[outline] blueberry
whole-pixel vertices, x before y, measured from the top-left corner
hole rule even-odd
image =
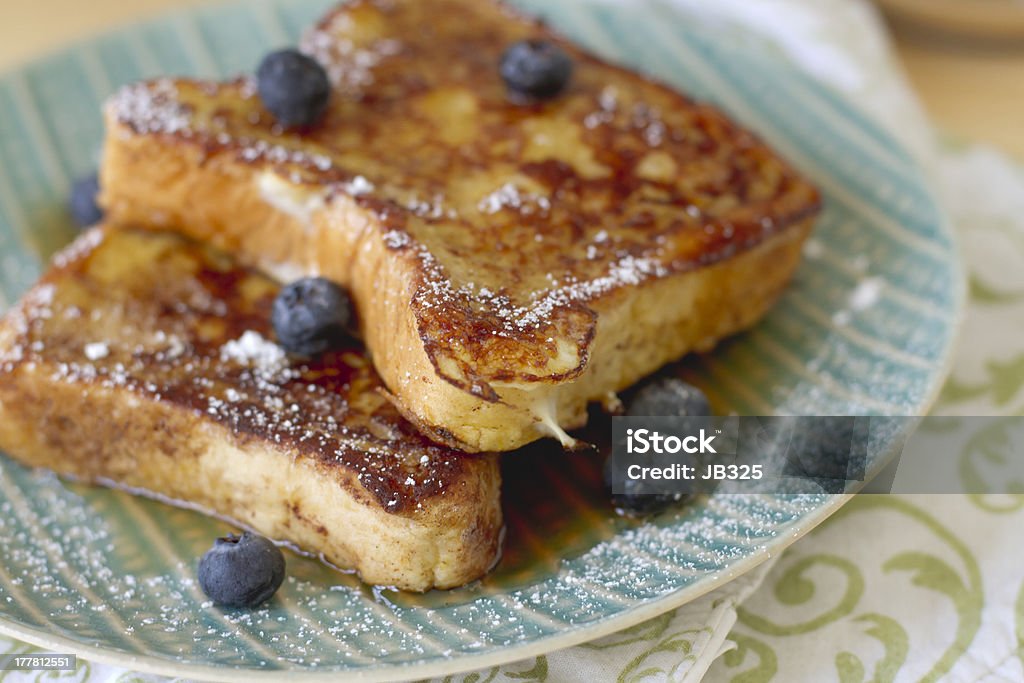
[[[627,405],[626,417],[668,417],[711,416],[710,404],[705,395],[697,388],[677,378],[662,378],[650,382],[637,391]],[[610,492],[613,506],[622,513],[634,516],[645,516],[662,512],[688,497],[680,493],[660,493],[650,492],[650,485],[640,480],[623,478],[621,493],[612,493],[613,481],[612,460],[611,456],[605,461],[604,478],[606,489]],[[647,462],[640,456],[632,456],[631,462],[638,464],[656,466],[656,461]],[[624,452],[625,446],[618,443],[619,452]]]
[[[603,479],[606,492],[610,493],[612,506],[622,514],[637,517],[659,514],[687,498],[684,494],[658,493],[651,493],[643,491],[643,482],[624,477],[622,493],[614,493],[613,460],[610,454],[605,461],[603,469]]]
[[[81,227],[88,227],[99,223],[103,218],[103,212],[97,204],[97,197],[99,193],[99,181],[98,174],[94,173],[78,180],[73,184],[69,201],[70,212],[75,222]]]
[[[830,493],[843,492],[848,480],[857,478],[862,471],[867,457],[868,439],[867,421],[853,417],[821,416],[802,421],[808,428],[794,429],[786,451],[785,475],[811,480]]]
[[[287,49],[271,53],[264,58],[257,70],[258,91],[263,104],[275,117],[280,124],[287,128],[309,127],[317,123],[324,115],[330,96],[330,84],[324,68],[315,60],[293,49]]]
[[[651,382],[637,392],[627,407],[626,415],[631,417],[692,416],[708,416],[712,414],[707,397],[701,390],[677,378],[665,378]]]
[[[283,288],[274,302],[272,310],[272,323],[279,342],[286,351],[294,354],[312,357],[340,346],[347,338],[347,328],[352,318],[352,306],[349,296],[341,287],[324,278],[306,278],[294,282]]]
[[[535,100],[552,98],[562,92],[568,84],[573,70],[573,64],[569,55],[560,47],[552,42],[541,40],[525,40],[513,44],[506,51],[501,59],[500,73],[510,91],[515,95]]]
[[[282,584],[285,574],[285,560],[281,551],[268,539],[245,531],[241,536],[232,535],[216,539],[212,548],[205,553],[199,562],[198,581],[205,594],[215,603],[222,606],[254,608],[271,598]]]

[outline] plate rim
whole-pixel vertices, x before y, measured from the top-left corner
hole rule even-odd
[[[777,556],[820,525],[852,499],[855,494],[832,494],[826,502],[783,528],[783,532],[726,570],[588,625],[577,626],[568,631],[480,654],[464,654],[453,658],[343,670],[266,670],[218,665],[179,663],[159,656],[125,653],[10,621],[0,606],[0,636],[17,639],[34,646],[72,653],[87,661],[125,668],[134,672],[229,683],[258,680],[308,681],[312,683],[343,680],[384,682],[452,675],[505,664],[543,655],[598,639],[644,622],[696,600],[755,569],[773,557]],[[960,237],[916,158],[907,153],[929,202],[940,210],[937,234],[949,240],[949,268],[955,279],[949,310],[949,337],[935,371],[935,381],[916,408],[917,414],[926,415],[936,403],[953,366],[966,316],[967,286],[963,262],[960,256]],[[215,2],[207,6],[173,9],[113,25],[54,48],[16,61],[0,72],[0,80],[10,78],[41,62],[66,57],[108,36],[134,31],[219,6],[240,5],[226,2]],[[794,68],[787,69],[791,77],[802,80],[812,88],[828,90],[828,86]],[[862,111],[841,93],[831,91],[845,106]],[[902,151],[906,152],[905,146],[897,141]],[[268,0],[255,0],[266,5]]]
[[[688,604],[748,573],[786,549],[816,528],[853,498],[854,494],[835,494],[830,500],[790,526],[785,535],[776,537],[756,552],[730,567],[727,571],[621,612],[588,626],[581,626],[563,633],[477,655],[462,655],[446,660],[387,665],[383,668],[373,668],[346,670],[300,671],[265,670],[225,666],[177,663],[156,656],[123,654],[101,646],[85,644],[68,637],[52,635],[41,629],[29,628],[10,622],[0,611],[0,635],[16,638],[35,646],[68,652],[88,661],[123,667],[136,672],[175,677],[187,677],[223,683],[244,683],[255,680],[263,681],[280,680],[325,683],[339,680],[382,683],[460,674],[540,656],[595,640],[621,631]]]

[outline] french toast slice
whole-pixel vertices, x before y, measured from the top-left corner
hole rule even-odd
[[[164,79],[126,87],[107,103],[102,203],[115,221],[183,230],[285,280],[312,273],[328,276],[351,289],[374,362],[401,412],[436,440],[469,451],[508,451],[547,434],[571,443],[564,430],[585,423],[587,402],[605,399],[688,351],[704,351],[757,321],[775,301],[798,264],[800,249],[820,208],[819,193],[758,139],[712,107],[598,58],[492,0],[353,0],[328,13],[305,37],[302,48],[324,64],[334,86],[325,120],[308,130],[285,132],[262,106],[250,77],[223,83]],[[550,101],[525,104],[510,98],[497,68],[505,47],[526,37],[557,41],[575,60],[569,89]]]
[[[366,582],[416,591],[459,586],[484,575],[499,557],[502,529],[498,456],[458,454],[421,436],[378,391],[383,385],[358,343],[313,362],[293,362],[269,339],[268,317],[278,285],[214,251],[171,234],[102,228],[89,232],[56,258],[50,271],[0,322],[0,449],[27,465],[195,506],[322,557],[337,566],[356,570]]]

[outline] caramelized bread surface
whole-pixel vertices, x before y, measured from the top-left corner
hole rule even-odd
[[[237,521],[275,539],[290,542],[341,567],[356,569],[367,582],[415,590],[462,585],[484,574],[498,557],[501,531],[500,476],[496,456],[455,453],[422,437],[379,392],[383,385],[359,344],[311,362],[291,361],[273,341],[267,318],[278,286],[221,253],[167,233],[101,228],[89,232],[56,258],[50,271],[0,323],[0,449],[26,464],[193,505]]]
[[[718,111],[646,78],[605,62],[491,0],[353,0],[328,13],[305,37],[302,47],[326,66],[335,88],[324,122],[305,131],[282,131],[261,105],[250,78],[224,83],[164,79],[127,87],[108,103],[103,202],[114,220],[184,230],[286,280],[314,272],[334,278],[352,289],[375,364],[401,411],[434,438],[472,451],[507,449],[582,424],[587,401],[600,400],[689,351],[704,350],[757,320],[770,306],[798,263],[799,247],[820,207],[818,193],[760,140]],[[576,63],[567,92],[548,102],[525,104],[510,99],[497,67],[506,46],[525,37],[559,41]]]

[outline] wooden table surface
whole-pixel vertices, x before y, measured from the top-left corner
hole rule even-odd
[[[899,29],[896,34],[896,47],[911,80],[936,124],[942,129],[960,139],[992,143],[1024,161],[1024,44],[1015,49],[989,50],[954,45]],[[205,4],[211,0],[1,0],[5,7],[0,10],[0,68],[17,63],[71,40],[119,23],[150,16],[166,8]]]

